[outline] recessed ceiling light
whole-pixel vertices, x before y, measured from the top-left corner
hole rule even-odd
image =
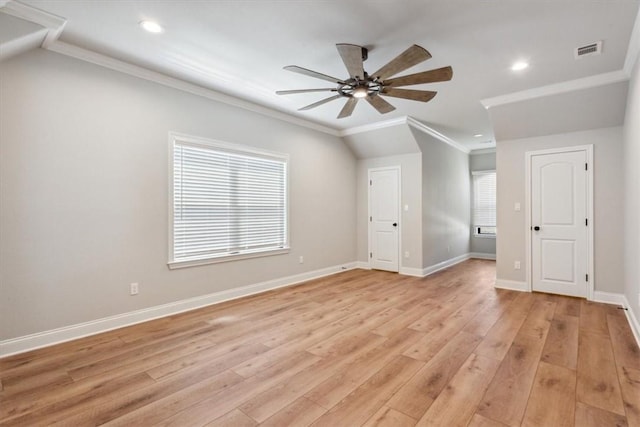
[[[517,61],[519,62],[515,62],[511,67],[511,70],[514,71],[520,71],[525,69],[528,68],[529,64],[527,62],[521,61]]]
[[[479,133],[472,135],[477,138],[481,137],[484,135],[482,134]]]
[[[163,32],[163,27],[161,26],[157,23],[153,21],[144,20],[139,23],[140,26],[145,30],[152,33],[159,33]]]

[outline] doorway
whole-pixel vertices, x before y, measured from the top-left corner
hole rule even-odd
[[[371,268],[395,272],[399,272],[400,225],[399,221],[400,215],[400,166],[369,169],[368,173],[369,185],[368,197],[369,201],[369,263]]]
[[[528,280],[529,290],[593,299],[594,280],[593,273],[593,204],[592,189],[593,175],[592,146],[580,146],[526,153],[528,202],[527,218]]]

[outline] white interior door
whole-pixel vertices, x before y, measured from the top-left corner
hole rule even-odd
[[[370,209],[369,228],[370,268],[397,272],[399,271],[399,216],[400,174],[399,168],[387,168],[383,169],[369,169],[369,203]]]
[[[531,156],[531,237],[532,290],[581,297],[588,297],[588,264],[589,260],[588,243],[588,193],[587,154],[586,150],[535,155]]]

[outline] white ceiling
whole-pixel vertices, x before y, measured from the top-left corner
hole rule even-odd
[[[144,67],[340,130],[404,116],[412,116],[452,139],[474,149],[493,145],[493,134],[489,115],[479,100],[622,69],[640,0],[351,0],[333,1],[287,0],[179,1],[22,0],[20,2],[68,19],[59,40]],[[340,99],[304,113],[296,109],[328,96],[324,94],[275,95],[275,90],[330,87],[330,83],[285,71],[282,66],[294,64],[344,79],[348,75],[335,48],[335,43],[354,43],[370,48],[365,70],[374,71],[415,42],[429,50],[434,58],[401,74],[405,74],[451,65],[454,71],[453,81],[412,87],[438,91],[438,95],[428,104],[387,97],[397,110],[382,116],[366,103],[360,102],[351,118],[335,119],[344,102]],[[575,60],[572,49],[599,40],[603,40],[603,54]],[[144,19],[156,20],[166,29],[162,34],[145,33],[137,24]],[[510,71],[510,65],[521,58],[530,61],[530,67],[519,73]]]

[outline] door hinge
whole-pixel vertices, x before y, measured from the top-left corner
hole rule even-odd
[[[588,163],[585,163],[585,170],[588,170]]]
[[[370,258],[372,258],[372,252],[370,252]]]
[[[585,280],[588,282],[589,281],[589,277],[587,273],[585,276]]]
[[[372,184],[372,180],[369,181],[370,187]]]
[[[370,221],[371,223],[372,221],[372,217],[371,215],[369,219]]]
[[[588,226],[588,218],[585,218],[585,226]]]

